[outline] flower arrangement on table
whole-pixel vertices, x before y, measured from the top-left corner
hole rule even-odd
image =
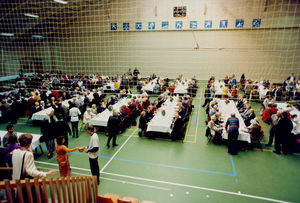
[[[229,99],[226,99],[225,102],[227,104],[230,102]]]
[[[170,102],[173,102],[174,100],[174,98],[172,97],[170,97]]]
[[[165,110],[163,110],[161,111],[162,115],[163,116],[167,115],[166,114]]]

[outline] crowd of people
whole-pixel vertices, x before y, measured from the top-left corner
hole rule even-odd
[[[275,88],[268,80],[262,81],[263,88],[268,88],[263,97],[257,97],[257,101],[261,101],[262,107],[260,112],[262,116],[261,118],[263,122],[270,125],[270,133],[269,142],[265,145],[268,147],[272,146],[273,140],[275,136],[275,148],[274,153],[280,154],[281,150],[284,154],[293,153],[296,149],[296,136],[299,136],[300,124],[297,114],[291,114],[292,109],[300,110],[300,100],[296,98],[300,87],[293,74],[287,78],[282,86],[286,87],[287,85],[294,86],[294,89],[290,87],[287,88],[285,95],[289,95],[288,100],[294,96],[297,100],[294,105],[288,104],[288,109],[283,111],[278,110],[276,102],[282,101],[282,95],[277,90],[282,87]],[[235,154],[237,147],[235,147],[238,135],[239,123],[235,115],[232,114],[225,126],[220,112],[219,111],[217,95],[215,95],[214,86],[215,79],[212,76],[209,81],[204,95],[205,101],[202,106],[204,107],[208,104],[206,110],[208,117],[206,121],[208,125],[207,134],[213,136],[213,142],[218,144],[222,143],[222,134],[226,131],[228,134],[228,152]],[[244,73],[240,79],[241,94],[243,91],[245,95],[239,94],[236,100],[236,107],[244,123],[247,128],[246,132],[250,133],[251,143],[259,143],[264,133],[262,127],[257,118],[254,110],[251,106],[249,100],[254,97],[255,91],[259,88],[252,86],[248,92],[248,86],[253,83],[245,79]],[[226,76],[223,83],[235,88],[236,81],[234,75],[229,78]],[[221,98],[228,100],[228,95],[222,94]],[[233,128],[235,133],[230,133]],[[288,91],[289,88],[291,92]]]
[[[195,78],[188,81],[179,76],[169,87],[169,78],[161,79],[157,78],[157,83],[152,92],[156,95],[160,95],[154,102],[150,102],[149,92],[141,91],[140,84],[144,86],[157,77],[155,75],[139,81],[139,72],[136,68],[131,74],[131,71],[121,76],[108,78],[95,74],[87,76],[83,74],[72,75],[62,74],[41,74],[26,78],[24,83],[17,82],[16,89],[8,91],[1,95],[0,111],[1,113],[1,122],[11,123],[7,125],[7,132],[2,141],[3,148],[1,152],[2,163],[13,168],[12,173],[5,174],[14,179],[38,177],[44,177],[55,173],[54,169],[47,172],[40,171],[35,167],[33,153],[29,149],[31,145],[33,137],[31,134],[24,134],[18,137],[14,129],[13,124],[17,122],[18,117],[26,115],[29,121],[36,125],[40,126],[41,132],[40,142],[45,142],[48,152],[48,159],[52,158],[56,153],[56,159],[61,177],[71,176],[71,168],[67,153],[75,151],[85,152],[89,154],[89,161],[92,174],[97,176],[99,181],[100,172],[98,163],[99,143],[99,139],[96,132],[96,127],[91,125],[91,120],[97,115],[107,110],[111,111],[105,130],[105,134],[108,136],[106,145],[109,149],[112,143],[113,148],[117,146],[117,135],[125,131],[127,127],[137,125],[136,118],[140,116],[139,120],[140,136],[147,136],[153,139],[153,134],[147,132],[147,126],[166,100],[175,96],[174,89],[179,84],[188,84],[187,92],[178,97],[176,108],[177,110],[172,121],[170,137],[173,140],[182,139],[184,135],[181,130],[188,120],[192,110],[192,100],[196,93],[197,89],[197,82]],[[76,139],[80,136],[79,130],[80,122],[91,137],[90,142],[88,146],[69,148],[69,137],[71,136]],[[30,120],[36,113],[49,108],[53,109],[44,120],[40,121]],[[104,90],[104,84],[114,82],[115,91]],[[113,106],[124,99],[129,100],[117,110]],[[136,85],[139,95],[132,94],[131,88]],[[112,95],[107,96],[108,92]]]

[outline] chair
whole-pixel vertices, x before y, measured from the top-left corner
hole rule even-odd
[[[210,129],[211,128],[207,127],[205,135],[207,138],[207,144],[213,140],[213,136],[211,134]]]
[[[139,200],[135,198],[126,196],[127,197],[123,197],[123,198],[118,200],[118,203],[139,203]]]
[[[13,190],[17,191],[19,202],[50,202],[48,201],[61,203],[62,202],[97,202],[98,185],[97,184],[96,176],[82,176],[80,177],[75,177],[47,178],[37,179],[39,178],[20,180],[5,180],[0,182],[0,190],[6,190],[7,202],[14,202],[13,199],[14,199]],[[35,190],[34,194],[31,190]]]
[[[100,203],[114,203],[112,199],[110,197],[106,197],[101,195],[98,195],[97,198],[97,202]]]
[[[121,198],[116,194],[111,193],[107,193],[103,196],[109,198],[112,200],[112,203],[118,203],[118,200]]]

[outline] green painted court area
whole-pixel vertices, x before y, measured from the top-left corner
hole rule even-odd
[[[117,138],[118,147],[106,149],[106,143],[107,137],[102,133],[98,132],[100,143],[100,153],[99,162],[101,169],[101,182],[98,189],[100,194],[115,193],[121,197],[126,196],[136,197],[140,200],[150,200],[161,203],[174,202],[266,202],[300,202],[300,158],[299,154],[287,155],[279,155],[272,153],[273,148],[264,147],[264,151],[258,150],[243,151],[235,156],[228,155],[226,145],[215,145],[207,142],[205,135],[206,126],[204,122],[206,118],[205,109],[200,106],[203,102],[204,82],[200,87],[194,101],[194,107],[184,141],[172,142],[172,140],[139,138],[137,127],[131,127]],[[83,153],[75,152],[69,154],[70,161],[72,168],[72,176],[85,175],[90,175],[88,155]],[[55,155],[52,159],[47,159],[47,153],[36,157],[36,165],[43,170],[58,169]],[[27,118],[22,118],[15,126],[16,131],[21,132],[40,133],[40,127],[27,124]],[[69,147],[75,147],[89,144],[89,134],[81,130],[79,138],[69,138]],[[265,135],[263,142],[267,142],[269,135],[268,125],[263,124]],[[258,117],[261,104],[251,103]],[[5,125],[1,124],[1,130],[5,129]],[[48,151],[43,143],[44,152]],[[53,177],[60,176],[58,171]]]

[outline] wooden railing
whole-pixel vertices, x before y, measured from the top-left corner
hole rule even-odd
[[[80,176],[78,177],[69,177],[51,178],[16,180],[5,180],[0,182],[0,189],[4,189],[6,191],[7,201],[5,202],[12,203],[16,202],[21,203],[40,203],[45,202],[60,203],[64,202],[65,203],[78,203],[97,202],[98,189],[97,180],[96,176]]]

